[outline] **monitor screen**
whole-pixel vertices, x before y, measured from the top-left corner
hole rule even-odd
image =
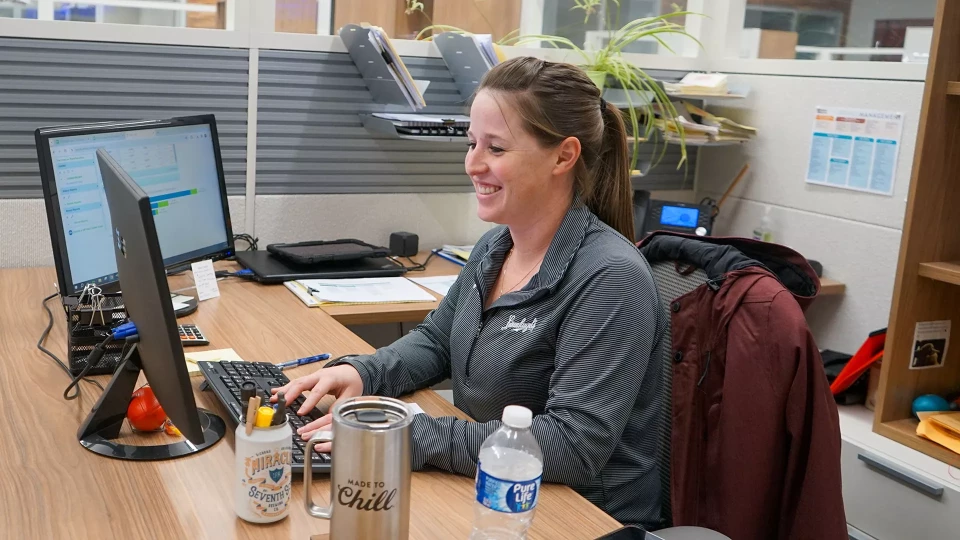
[[[57,213],[62,241],[58,270],[63,270],[66,294],[75,294],[88,283],[107,284],[117,282],[117,268],[113,253],[110,215],[95,154],[98,148],[104,148],[148,195],[158,234],[164,265],[169,267],[232,250],[232,236],[221,173],[215,128],[211,121],[178,125],[138,125],[134,128],[118,129],[107,126],[93,132],[87,129],[78,134],[65,130],[50,133],[45,139],[49,152],[49,171],[53,178],[46,188],[57,195],[48,201],[48,211]]]
[[[660,224],[669,226],[689,228],[693,228],[697,226],[699,215],[699,209],[695,208],[682,207],[678,206],[665,206],[662,207]]]

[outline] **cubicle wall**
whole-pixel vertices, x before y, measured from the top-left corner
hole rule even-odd
[[[472,186],[463,171],[464,143],[424,143],[369,134],[360,122],[362,112],[410,112],[403,107],[375,104],[347,53],[86,42],[11,38],[0,39],[0,267],[52,264],[33,136],[34,129],[42,126],[213,113],[217,117],[234,229],[259,235],[262,243],[300,239],[351,236],[384,243],[390,230],[410,230],[420,234],[423,247],[473,241],[489,226],[476,219]],[[415,78],[429,80],[426,113],[466,114],[466,106],[440,57],[403,57]],[[678,169],[679,147],[671,146],[662,162],[634,186],[654,190],[693,190],[697,151],[691,149],[687,165]],[[255,160],[248,156],[248,122],[257,122]],[[249,102],[251,81],[256,81],[257,99]],[[257,175],[247,179],[247,168],[251,163]],[[648,146],[643,147],[643,162],[651,158]]]
[[[229,193],[240,195],[245,191],[246,158],[247,91],[249,60],[248,51],[231,49],[0,38],[0,198],[34,198],[42,196],[33,133],[37,127],[80,123],[164,117],[208,113],[216,114]]]
[[[376,104],[348,54],[283,51],[261,51],[259,58],[258,130],[257,145],[257,193],[447,192],[473,191],[464,171],[463,162],[466,146],[464,142],[429,142],[399,139],[370,133],[361,125],[361,114],[386,111],[410,113],[409,107]],[[466,106],[441,58],[408,58],[403,59],[414,79],[430,81],[424,98],[430,105],[423,114],[467,114]]]

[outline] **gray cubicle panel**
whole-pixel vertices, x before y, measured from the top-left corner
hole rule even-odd
[[[112,120],[156,118],[207,113],[216,115],[228,192],[232,195],[244,194],[246,170],[247,96],[249,51],[233,49],[0,38],[0,198],[40,198],[41,190],[33,132],[38,127]]]
[[[429,142],[406,140],[368,132],[362,125],[361,114],[376,112],[413,113],[409,106],[377,104],[359,72],[347,53],[279,51],[260,51],[259,64],[257,176],[257,193],[445,192],[472,191],[472,186],[464,172],[465,142]],[[424,96],[429,105],[417,114],[466,114],[466,104],[457,91],[449,72],[440,58],[405,57],[404,61],[414,79],[431,81]]]
[[[0,198],[40,198],[41,190],[33,134],[36,127],[109,120],[156,118],[213,112],[217,119],[228,190],[232,196],[245,193],[249,51],[243,49],[102,43],[0,38]],[[416,192],[467,192],[473,190],[462,166],[467,142],[435,143],[399,139],[366,132],[359,115],[374,112],[412,112],[405,106],[376,104],[347,53],[260,50],[258,75],[257,194]],[[421,114],[467,114],[466,104],[441,58],[403,57],[414,79],[431,81],[425,95],[428,106]],[[697,152],[691,147],[688,167],[677,170],[679,148],[671,145],[662,163],[634,186],[646,189],[692,189]],[[650,159],[649,147],[643,147],[642,162]]]

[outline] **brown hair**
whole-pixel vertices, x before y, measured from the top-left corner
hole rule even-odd
[[[511,100],[513,107],[523,120],[525,129],[545,147],[554,147],[570,136],[580,140],[581,155],[574,168],[574,191],[591,211],[605,223],[631,241],[635,241],[632,206],[632,192],[625,124],[618,108],[601,100],[601,92],[583,70],[570,64],[551,62],[531,57],[521,57],[508,60],[494,67],[484,77],[477,91],[488,90],[503,94]]]

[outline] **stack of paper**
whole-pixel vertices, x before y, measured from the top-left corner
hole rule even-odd
[[[921,420],[916,431],[919,436],[926,438],[951,450],[956,453],[960,454],[960,412],[950,412],[946,413],[936,412],[922,412],[917,414]]]
[[[429,289],[442,296],[446,296],[449,290],[458,278],[457,274],[447,276],[438,276],[414,278],[410,278],[410,280],[425,288]]]
[[[702,95],[724,95],[728,94],[727,75],[716,73],[689,73],[678,83],[665,83],[664,88],[668,93]]]
[[[415,81],[410,74],[400,56],[393,47],[389,38],[382,28],[375,26],[369,26],[369,39],[376,50],[386,59],[388,67],[395,80],[400,87],[409,104],[413,110],[419,110],[427,105],[421,92],[425,92],[428,83],[424,81]]]
[[[498,64],[502,59],[500,56],[499,51],[490,34],[482,34],[480,35],[472,35],[473,39],[476,43],[487,65],[488,69]]]
[[[433,302],[437,299],[406,278],[398,277],[386,278],[326,279],[298,280],[299,284],[307,289],[311,296],[321,304],[371,304],[421,302]]]
[[[468,261],[474,245],[463,245],[459,246],[455,245],[443,245],[441,252],[445,254],[456,258],[464,262]]]
[[[744,142],[754,139],[757,133],[756,128],[740,124],[726,118],[716,116],[704,110],[689,103],[684,102],[676,106],[677,114],[676,122],[667,120],[662,115],[654,121],[666,141],[673,142],[680,142],[680,135],[676,123],[683,127],[685,142],[695,144],[705,144],[723,142]]]

